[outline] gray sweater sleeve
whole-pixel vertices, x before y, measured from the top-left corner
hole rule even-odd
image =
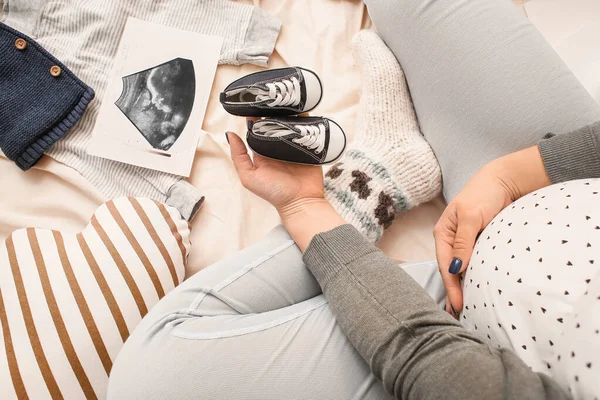
[[[369,365],[374,375],[382,381],[387,391],[399,399],[416,398],[474,399],[565,399],[570,397],[547,375],[535,373],[511,351],[492,349],[466,330],[438,306],[414,280],[380,251],[365,240],[352,225],[345,225],[314,237],[304,256],[304,261],[319,282],[341,327],[353,345]]]
[[[572,180],[590,178],[600,178],[600,121],[576,131],[566,134],[552,136],[539,142],[538,147],[542,156],[547,173],[552,183],[557,183]]]

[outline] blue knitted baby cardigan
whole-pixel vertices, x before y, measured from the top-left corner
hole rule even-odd
[[[82,116],[85,109],[94,96],[94,91],[79,79],[59,61],[32,39],[0,22],[0,149],[23,170],[31,168],[54,143],[67,133]]]

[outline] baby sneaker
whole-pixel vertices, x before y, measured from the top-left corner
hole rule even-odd
[[[323,117],[283,117],[281,118],[271,118],[254,121],[248,121],[247,143],[252,150],[262,156],[273,159],[301,164],[320,165],[331,163],[340,158],[346,146],[346,136],[341,127],[333,121]]]
[[[260,117],[287,116],[305,113],[315,108],[319,103],[322,97],[322,86],[319,78],[314,72],[300,67],[289,67],[277,69],[267,70],[247,75],[229,84],[220,95],[220,101],[227,112],[234,115]]]

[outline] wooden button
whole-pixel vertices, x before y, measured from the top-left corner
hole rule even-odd
[[[27,43],[24,39],[20,38],[17,38],[15,42],[15,47],[19,50],[23,50],[27,47]]]
[[[62,71],[60,67],[55,65],[50,68],[50,74],[55,77],[57,77],[61,75]]]

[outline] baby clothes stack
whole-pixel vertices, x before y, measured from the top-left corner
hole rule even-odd
[[[4,5],[4,23],[13,28],[33,38],[50,53],[60,60],[80,79],[95,90],[96,96],[81,119],[65,136],[46,152],[51,157],[74,168],[92,183],[108,198],[123,196],[137,196],[148,197],[168,204],[178,209],[184,218],[191,220],[203,197],[194,187],[181,177],[158,171],[147,169],[88,155],[86,149],[92,133],[124,27],[129,16],[174,28],[223,37],[224,42],[219,63],[237,65],[247,63],[266,66],[279,32],[280,22],[257,8],[224,0],[168,0],[157,2],[150,0],[124,1],[118,0],[91,0],[84,3],[74,0],[57,1],[47,0],[12,0]]]

